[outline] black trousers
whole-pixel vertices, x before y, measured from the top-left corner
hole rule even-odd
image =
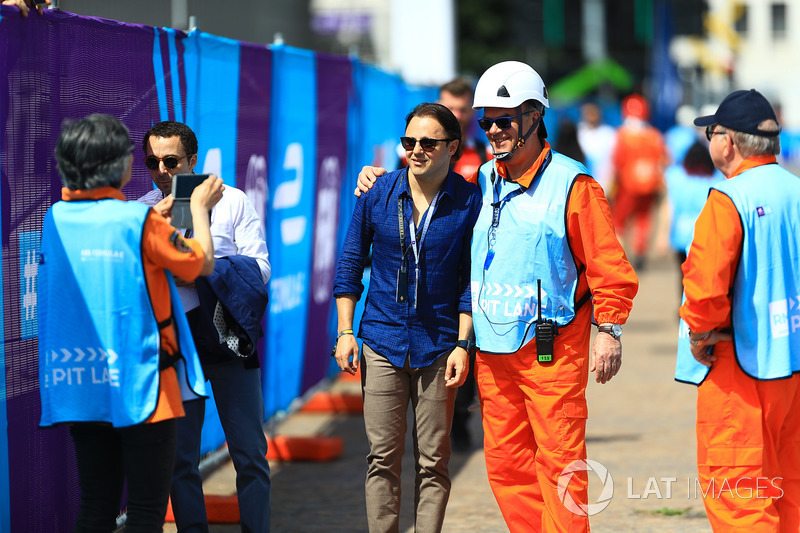
[[[456,445],[469,445],[471,440],[467,424],[470,414],[469,409],[475,400],[477,391],[474,373],[475,363],[475,354],[473,353],[469,358],[468,375],[463,385],[458,388],[455,401],[454,415],[451,433]]]
[[[124,481],[127,481],[127,508],[126,533],[144,533],[161,532],[167,507],[176,449],[176,419],[150,424],[141,424],[124,428],[114,428],[107,425],[91,423],[80,423],[70,426],[70,432],[75,446],[81,496],[81,501],[74,531],[78,533],[108,533],[116,529],[116,518],[120,512]]]

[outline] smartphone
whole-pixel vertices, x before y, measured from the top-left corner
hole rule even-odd
[[[209,177],[209,174],[179,174],[174,176],[173,175],[172,186],[173,206],[171,211],[172,219],[172,225],[177,228],[188,229],[193,229],[193,223],[190,205],[190,198],[194,189]]]
[[[172,195],[174,200],[186,200],[190,199],[193,190],[210,176],[209,174],[179,174],[172,177]]]

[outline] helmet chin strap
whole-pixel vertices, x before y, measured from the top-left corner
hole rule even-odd
[[[494,152],[493,148],[493,153],[495,157],[498,161],[505,161],[509,159],[517,149],[525,145],[527,139],[533,132],[536,129],[542,118],[542,114],[540,114],[539,118],[535,121],[529,129],[518,141],[511,151],[505,152]],[[522,117],[518,117],[520,129],[522,125]]]

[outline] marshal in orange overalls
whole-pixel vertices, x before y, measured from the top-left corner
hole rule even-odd
[[[713,355],[717,357],[704,381],[698,387],[697,412],[697,455],[699,482],[709,520],[715,532],[783,533],[800,531],[800,374],[774,380],[757,380],[745,374],[737,362],[732,341],[715,343]],[[741,251],[743,232],[739,215],[730,198],[713,189],[696,224],[692,247],[683,268],[686,301],[681,308],[681,315],[693,332],[702,332],[731,327],[731,290]],[[745,159],[730,178],[756,165],[776,162],[774,156]]]
[[[584,532],[589,530],[588,517],[573,513],[562,503],[557,490],[558,479],[565,467],[577,460],[586,459],[585,430],[588,413],[585,393],[588,380],[592,305],[584,305],[577,310],[574,322],[560,329],[555,341],[552,366],[538,364],[535,342],[530,342],[515,353],[506,355],[477,354],[475,373],[480,395],[483,419],[485,459],[490,485],[511,533],[551,532]],[[594,318],[597,323],[625,324],[638,288],[638,280],[615,235],[609,207],[601,186],[589,176],[581,175],[576,178],[566,209],[568,239],[580,273],[576,295],[591,291],[594,307]],[[585,505],[587,501],[587,472],[576,472],[567,489],[574,502]],[[527,187],[536,175],[549,150],[546,142],[538,161],[517,181]],[[504,164],[497,162],[498,172],[505,178]]]

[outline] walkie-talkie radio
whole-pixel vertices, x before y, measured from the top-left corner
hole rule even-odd
[[[557,326],[554,320],[546,320],[542,318],[542,298],[541,279],[537,280],[538,301],[537,306],[538,316],[535,325],[535,337],[538,359],[539,364],[551,364],[553,361],[554,339],[558,334]]]

